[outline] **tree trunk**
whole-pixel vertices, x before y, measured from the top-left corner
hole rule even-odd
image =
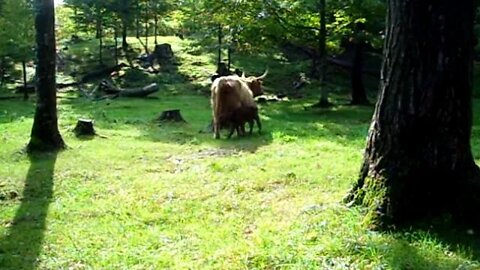
[[[363,82],[363,77],[362,79],[364,60],[363,62],[363,57],[365,42],[363,35],[364,28],[362,23],[357,23],[356,36],[354,42],[354,52],[351,71],[352,95],[351,105],[366,105],[370,104],[367,98],[366,91]]]
[[[115,50],[114,48],[115,60],[115,65],[118,65],[118,60],[119,56],[118,51],[118,30],[117,26],[114,26],[114,42]]]
[[[222,27],[220,23],[218,26],[218,48],[217,65],[217,69],[220,65],[220,64],[222,61],[221,56],[222,58]]]
[[[102,20],[100,16],[98,19],[99,23],[98,26],[98,30],[99,46],[99,64],[102,65],[103,65],[103,33]]]
[[[31,139],[27,147],[28,152],[37,151],[52,151],[64,148],[65,144],[58,130],[56,102],[55,70],[56,64],[56,51],[54,22],[55,18],[54,13],[54,4],[53,0],[35,0],[36,9],[35,24],[36,32],[37,54],[38,61],[37,70],[37,103],[31,135]]]
[[[149,1],[147,0],[145,8],[145,46],[146,54],[149,54],[148,44],[149,28]]]
[[[141,13],[140,6],[140,0],[136,0],[136,17],[135,15],[136,21],[136,38],[139,39],[140,37],[140,17]]]
[[[321,97],[319,103],[320,106],[329,106],[330,104],[328,97],[328,89],[325,85],[326,69],[327,65],[326,44],[326,34],[327,36],[326,27],[326,5],[325,0],[319,0],[319,5],[320,27],[318,44],[319,48],[319,65],[320,63],[319,72],[319,79],[321,87]]]
[[[231,55],[232,53],[230,45],[227,49],[227,70],[230,71],[231,69]]]
[[[154,36],[155,34],[154,43],[156,45],[158,45],[158,41],[157,37],[158,33],[158,4],[155,0],[154,5],[155,5],[154,14]]]
[[[374,224],[383,226],[411,221],[425,217],[447,213],[470,222],[480,223],[480,183],[479,170],[472,157],[470,141],[472,125],[472,85],[474,0],[459,1],[388,0],[387,33],[380,86],[381,91],[370,129],[360,178],[347,198],[351,203],[366,206],[368,210],[367,218]]]
[[[5,76],[6,70],[4,66],[5,62],[3,61],[5,61],[4,57],[0,57],[0,86],[3,86],[5,80]]]
[[[126,19],[122,19],[122,48],[125,54],[126,54],[128,47],[127,36],[128,28]]]
[[[27,73],[26,68],[26,61],[24,60],[22,60],[22,66],[23,78],[23,82],[24,88],[23,86],[24,95],[23,99],[26,101],[27,101],[29,97],[28,92]]]

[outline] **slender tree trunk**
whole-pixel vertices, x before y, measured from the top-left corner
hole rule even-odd
[[[363,70],[364,62],[363,57],[365,42],[362,33],[364,27],[359,25],[358,23],[356,37],[354,43],[354,53],[351,74],[352,92],[352,96],[351,105],[369,105],[365,88],[363,82]]]
[[[229,72],[231,69],[231,48],[230,45],[227,49],[227,68]]]
[[[54,4],[53,0],[35,0],[36,13],[35,20],[37,51],[38,64],[37,67],[37,103],[31,135],[31,138],[27,148],[29,152],[36,151],[52,151],[64,148],[65,144],[58,130],[56,102],[56,85],[55,81],[56,63],[56,51],[54,22],[55,18],[54,13]]]
[[[115,65],[118,65],[118,60],[119,56],[118,51],[118,27],[116,26],[114,26],[114,41],[115,51],[114,49],[115,57]]]
[[[4,57],[0,57],[0,86],[3,86],[5,79],[5,66],[4,68],[5,62]]]
[[[373,224],[382,225],[396,224],[434,215],[445,213],[480,224],[480,183],[479,170],[472,157],[470,141],[472,125],[472,85],[474,0],[455,1],[413,0],[406,2],[402,0],[388,0],[387,33],[380,87],[381,91],[370,129],[360,178],[346,199],[352,203],[366,206],[369,211],[367,216]]]
[[[220,23],[218,26],[218,50],[217,63],[217,67],[220,67],[220,65],[222,61],[222,27]]]
[[[135,19],[136,17],[136,38],[139,39],[140,37],[140,18],[141,14],[140,5],[140,0],[136,0],[136,14]]]
[[[23,76],[24,92],[24,96],[23,98],[25,101],[29,99],[28,89],[27,84],[27,78],[26,65],[26,61],[24,60],[22,60],[22,68]]]
[[[99,47],[99,64],[102,65],[103,65],[103,30],[101,18],[99,18],[99,25],[98,29]]]
[[[126,54],[128,48],[127,35],[128,30],[128,26],[127,22],[125,18],[123,18],[122,21],[122,48],[125,54]]]
[[[101,32],[100,34],[101,30],[101,23],[102,23],[100,18],[100,14],[96,19],[96,24],[95,28],[96,32],[95,38],[98,39],[100,38]]]
[[[155,36],[154,41],[155,45],[158,45],[157,34],[158,36],[158,11],[157,7],[158,3],[154,3],[155,5],[154,23],[154,34]]]
[[[149,54],[149,48],[148,50],[149,43],[148,45],[149,29],[149,0],[147,0],[145,8],[145,49],[147,54]]]
[[[327,63],[326,42],[326,37],[327,33],[326,28],[326,5],[325,0],[319,0],[319,6],[320,26],[319,37],[318,41],[319,51],[319,65],[320,63],[319,72],[319,79],[321,87],[321,97],[318,105],[322,107],[331,105],[328,98],[329,93],[327,88],[325,84]]]

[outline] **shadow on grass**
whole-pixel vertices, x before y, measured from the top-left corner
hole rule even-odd
[[[53,194],[54,169],[57,157],[57,153],[49,153],[51,154],[34,155],[30,155],[30,166],[26,178],[20,205],[11,223],[7,234],[0,238],[0,268],[5,269],[17,269],[32,270],[38,268],[39,256],[42,250],[42,245],[46,228],[46,222],[49,206],[52,200]]]
[[[450,261],[445,257],[429,256],[425,256],[425,254],[422,254],[418,247],[408,241],[401,239],[397,239],[389,245],[388,258],[387,257],[386,262],[391,269],[455,269],[456,267],[455,262]]]
[[[311,104],[306,100],[304,101],[286,102],[264,105],[262,109],[264,116],[267,120],[265,125],[271,125],[272,131],[284,136],[289,136],[297,138],[310,139],[322,138],[344,144],[349,144],[353,141],[358,141],[364,144],[368,129],[368,126],[372,118],[373,107],[337,106],[326,109],[312,109],[307,107]]]
[[[472,235],[468,233],[469,229],[462,225],[454,224],[443,225],[427,228],[422,224],[394,234],[395,240],[388,245],[388,253],[386,261],[392,269],[479,269],[480,265],[480,237],[476,234]],[[441,250],[445,250],[442,255],[438,252]],[[459,259],[453,259],[453,254]],[[419,246],[423,246],[423,250],[420,250]]]

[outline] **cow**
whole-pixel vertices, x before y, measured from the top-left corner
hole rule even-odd
[[[218,139],[220,136],[219,132],[221,126],[230,126],[230,131],[229,138],[233,133],[235,129],[239,135],[244,131],[244,123],[249,122],[252,131],[253,125],[253,121],[255,120],[260,131],[262,129],[258,115],[258,109],[254,99],[254,92],[248,87],[248,82],[253,82],[253,79],[242,78],[236,75],[229,75],[231,76],[218,77],[213,83],[211,89],[211,101],[213,116],[213,120],[214,138]],[[255,89],[257,94],[259,89]]]

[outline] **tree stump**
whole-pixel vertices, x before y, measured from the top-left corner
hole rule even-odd
[[[153,53],[156,57],[158,61],[167,61],[174,57],[173,51],[170,44],[166,43],[162,44],[160,44],[156,45]]]
[[[173,109],[171,110],[166,110],[161,113],[157,120],[160,122],[181,122],[186,123],[186,122],[181,115],[180,110],[178,109]]]
[[[82,136],[94,136],[96,133],[93,126],[94,121],[90,119],[79,119],[77,122],[76,126],[73,131],[77,137]]]

